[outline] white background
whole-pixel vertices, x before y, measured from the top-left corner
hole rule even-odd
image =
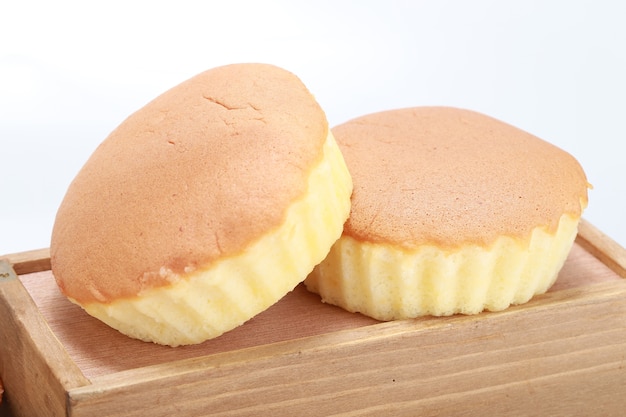
[[[362,114],[392,108],[422,105],[453,105],[486,113],[530,132],[567,150],[581,162],[593,187],[585,218],[626,247],[626,170],[623,149],[626,129],[626,15],[619,1],[325,1],[134,1],[76,2],[58,1],[3,1],[0,14],[0,255],[48,246],[56,210],[69,183],[94,149],[125,117],[162,92],[207,68],[235,62],[269,62],[295,72],[316,96],[333,125]]]

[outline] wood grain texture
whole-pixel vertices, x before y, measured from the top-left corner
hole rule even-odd
[[[626,251],[618,243],[591,224],[583,219],[580,223],[579,228],[579,232],[577,236],[577,243],[583,247],[588,252],[596,257],[610,268],[617,274],[623,278],[626,278]]]
[[[35,250],[0,256],[0,260],[4,259],[7,262],[11,264],[15,273],[19,275],[42,271],[50,270],[50,252],[48,248],[44,248]]]
[[[321,303],[318,296],[307,291],[303,286],[299,286],[279,302],[244,325],[216,339],[197,345],[172,348],[143,342],[129,338],[84,313],[79,307],[69,302],[58,290],[50,271],[44,271],[19,277],[53,332],[86,377],[90,379],[127,370],[185,359],[238,350],[251,347],[367,326],[379,322],[363,315],[349,313],[339,308]],[[576,244],[551,293],[565,289],[584,286],[600,282],[621,280],[613,271],[599,262]],[[428,319],[415,319],[419,322]],[[443,321],[448,319],[442,318],[436,320]]]
[[[18,257],[23,273],[9,285],[0,281],[1,340],[16,339],[0,346],[0,370],[9,400],[36,398],[38,408],[12,407],[15,416],[32,415],[32,410],[54,410],[46,415],[89,416],[168,416],[335,415],[340,416],[417,415],[569,415],[621,415],[626,405],[626,281],[623,272],[624,250],[586,222],[552,290],[523,305],[512,307],[502,312],[440,318],[424,318],[383,323],[327,305],[300,286],[274,306],[233,331],[198,346],[171,348],[132,340],[92,318],[60,295],[50,271],[40,267],[46,263],[45,250]],[[30,371],[23,369],[32,356],[34,365]],[[16,393],[18,387],[28,387],[26,393]]]
[[[441,415],[442,410],[469,415],[523,415],[530,410],[537,415],[590,415],[601,397],[605,415],[616,415],[623,410],[624,399],[614,397],[615,389],[626,385],[624,354],[626,347],[626,330],[624,326],[626,288],[614,289],[612,282],[593,285],[585,299],[571,300],[577,289],[568,289],[544,298],[529,308],[515,307],[504,312],[438,319],[384,323],[294,341],[290,341],[238,351],[143,368],[139,371],[107,376],[92,381],[93,386],[73,390],[70,395],[77,416],[105,413],[113,416],[149,414],[155,416],[169,416],[183,404],[186,415],[248,416],[286,412],[290,415],[381,415],[393,411],[393,415]],[[148,395],[152,406],[135,407],[147,400]],[[590,385],[590,378],[601,385]]]
[[[64,416],[66,411],[66,392],[72,388],[85,385],[87,381],[52,332],[29,295],[6,261],[0,260],[0,269],[3,277],[0,286],[0,316],[2,320],[0,328],[0,363],[2,372],[1,376],[6,385],[12,408],[17,415],[32,415],[34,409],[38,415],[55,416]]]

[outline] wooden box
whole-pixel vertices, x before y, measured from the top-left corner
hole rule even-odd
[[[576,243],[554,287],[546,294],[503,312],[441,318],[426,318],[383,323],[321,303],[318,297],[299,287],[267,311],[221,337],[196,346],[170,348],[132,340],[85,314],[60,294],[49,269],[47,250],[11,255],[0,261],[0,377],[5,384],[4,414],[14,416],[248,416],[271,415],[308,416],[330,415],[345,416],[428,416],[432,415],[543,416],[621,416],[626,410],[626,272],[626,251],[583,219]]]

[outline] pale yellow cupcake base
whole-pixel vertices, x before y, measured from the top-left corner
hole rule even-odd
[[[553,284],[568,255],[576,235],[579,219],[563,214],[555,234],[548,233],[542,228],[537,228],[533,231],[529,242],[507,237],[500,237],[492,247],[467,246],[454,251],[443,250],[433,246],[423,246],[411,252],[395,248],[390,245],[361,242],[345,235],[336,242],[328,256],[305,280],[305,284],[310,291],[320,294],[322,301],[381,320],[412,318],[425,315],[444,316],[455,314],[475,314],[484,310],[499,311],[512,305],[525,303],[535,295],[546,292]]]
[[[330,132],[324,147],[324,159],[311,171],[307,194],[288,208],[284,223],[274,231],[269,232],[239,255],[219,260],[205,269],[192,271],[185,278],[179,277],[166,270],[162,271],[173,282],[170,286],[151,289],[131,299],[121,299],[109,304],[93,303],[82,306],[88,313],[130,337],[171,346],[194,344],[216,337],[238,326],[275,303],[304,279],[317,263],[324,259],[332,245],[340,236],[350,210],[351,178],[335,140]]]

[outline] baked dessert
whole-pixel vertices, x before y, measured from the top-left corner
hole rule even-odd
[[[528,133],[485,115],[468,110],[445,107],[419,107],[387,111],[363,116],[332,128],[352,176],[354,187],[350,217],[345,225],[342,237],[335,243],[328,256],[304,282],[308,289],[321,295],[322,301],[381,320],[410,318],[425,315],[475,314],[485,310],[495,311],[526,302],[535,295],[545,292],[554,282],[573,244],[582,210],[586,207],[588,183],[583,169],[570,154]]]
[[[51,237],[51,267],[61,292],[92,315],[130,337],[172,346],[199,343],[237,327],[290,292],[325,256],[341,232],[349,211],[352,180],[328,126],[325,114],[303,83],[292,73],[268,64],[234,64],[208,70],[169,90],[126,119],[98,147],[71,183],[59,208]]]

